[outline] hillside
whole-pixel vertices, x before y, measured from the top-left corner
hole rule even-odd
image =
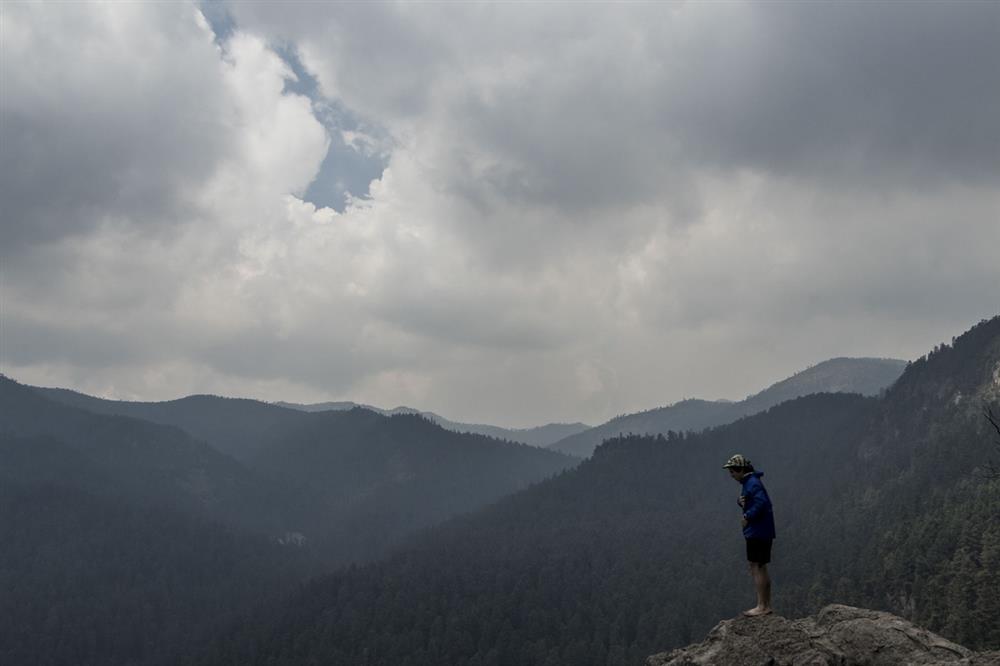
[[[285,402],[267,403],[255,400],[207,395],[194,395],[174,400],[159,402],[108,400],[61,388],[31,387],[43,397],[95,413],[133,417],[160,424],[177,426],[197,438],[208,442],[218,450],[245,462],[252,461],[268,443],[285,430],[303,422],[301,412],[348,411],[359,407],[386,416],[405,414],[418,414],[453,432],[476,434],[537,447],[545,447],[568,436],[587,430],[590,426],[581,423],[569,424],[549,424],[532,428],[515,429],[489,425],[454,422],[434,413],[403,407],[387,410],[351,402],[330,402],[307,404]]]
[[[302,418],[301,412],[253,400],[204,395],[195,395],[175,400],[160,402],[148,402],[109,400],[94,397],[66,389],[31,387],[41,396],[60,403],[83,409],[96,414],[126,416],[164,425],[176,426],[196,438],[206,442],[219,451],[245,462],[252,460],[266,442],[270,442],[277,433],[298,423]]]
[[[617,417],[599,426],[567,437],[551,445],[553,449],[580,456],[588,456],[605,439],[624,434],[666,434],[672,430],[677,432],[696,431],[732,422],[742,417],[757,413],[788,400],[815,393],[856,393],[868,396],[876,396],[900,377],[906,365],[905,360],[866,358],[835,358],[818,364],[778,382],[754,395],[737,402],[688,399],[669,406]]]
[[[637,664],[652,652],[689,641],[708,630],[719,617],[736,615],[748,594],[733,501],[737,490],[721,472],[723,442],[710,443],[700,437],[644,438],[634,437],[610,441],[577,468],[475,514],[440,527],[387,560],[317,581],[282,607],[233,633],[219,650],[231,662],[293,664],[314,660],[355,664],[367,648],[374,664],[389,664],[409,658],[413,664],[605,664]],[[824,395],[804,398],[738,424],[756,436],[747,452],[762,460],[780,459],[808,438],[817,455],[831,455],[840,445],[838,434],[869,418],[870,400],[861,397]],[[796,476],[768,465],[766,481],[776,501],[792,492],[781,487]],[[808,471],[810,458],[801,455],[799,470]]]
[[[13,480],[38,478],[96,492],[106,492],[130,502],[140,501],[154,503],[265,534],[283,533],[295,520],[292,507],[304,503],[297,490],[275,484],[180,429],[131,417],[102,415],[46,399],[30,388],[0,375],[0,434],[3,438],[1,474]]]
[[[156,491],[162,502],[186,497],[188,488],[203,493],[233,486],[229,493],[207,503],[241,518],[236,524],[272,535],[291,533],[303,536],[334,562],[366,560],[381,554],[400,536],[460,513],[473,510],[576,464],[577,460],[557,452],[482,436],[448,431],[419,416],[404,413],[390,418],[364,409],[307,413],[250,400],[197,396],[161,403],[108,401],[65,390],[28,388],[5,378],[1,396],[9,407],[0,418],[0,427],[14,434],[50,436],[61,442],[85,442],[89,457],[112,460],[121,468],[122,483],[134,483],[138,491],[150,493],[167,482],[141,476],[142,456],[167,455],[175,448],[168,477],[180,484],[181,493],[167,488]],[[242,463],[215,451],[215,447],[241,450]],[[110,416],[123,413],[152,417],[157,424],[131,416]],[[115,452],[122,447],[135,458],[130,460]]]
[[[431,664],[641,664],[648,654],[689,644],[748,605],[753,595],[746,573],[733,484],[719,467],[736,450],[754,459],[775,502],[778,535],[772,567],[778,612],[790,616],[810,615],[829,603],[845,603],[893,612],[976,650],[1000,648],[1000,525],[994,518],[1000,499],[1000,480],[984,475],[985,465],[996,452],[981,408],[1000,405],[1000,317],[981,324],[912,365],[882,399],[831,393],[803,397],[698,435],[616,438],[599,447],[591,459],[551,480],[425,534],[387,560],[319,579],[279,607],[257,615],[218,640],[207,663],[288,664],[306,663]]]
[[[250,607],[276,602],[313,568],[295,549],[284,548],[269,540],[226,529],[191,514],[155,504],[139,502],[105,485],[98,492],[62,482],[3,478],[0,482],[0,615],[0,664],[25,665],[107,666],[111,664],[142,664],[170,666],[195,653],[199,646]]]
[[[307,553],[281,547],[269,536],[282,533],[295,518],[298,490],[279,487],[179,429],[127,417],[99,415],[51,401],[5,377],[0,377],[0,585],[0,663],[93,665],[172,662],[155,658],[193,648],[242,610],[278,597],[311,572],[323,571]]]
[[[272,603],[305,577],[380,555],[403,536],[459,513],[471,511],[576,463],[576,459],[543,449],[447,431],[417,416],[386,417],[360,409],[339,413],[305,414],[288,410],[295,422],[259,435],[259,453],[249,465],[229,457],[177,427],[124,416],[99,414],[48,399],[37,391],[0,376],[0,586],[0,663],[61,665],[178,664],[238,612]]]

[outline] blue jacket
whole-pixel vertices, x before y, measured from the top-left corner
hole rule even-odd
[[[767,539],[775,539],[775,530],[772,506],[769,496],[760,479],[764,472],[751,472],[742,481],[742,495],[745,499],[743,506],[743,515],[749,523],[743,529],[744,538]]]

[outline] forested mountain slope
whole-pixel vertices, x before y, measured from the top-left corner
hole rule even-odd
[[[227,465],[226,478],[255,478],[231,504],[245,506],[249,520],[270,519],[259,527],[271,535],[300,534],[336,562],[361,561],[380,555],[400,536],[465,511],[473,510],[575,464],[578,460],[561,453],[478,435],[454,433],[411,413],[388,417],[365,409],[308,413],[251,400],[198,395],[162,404],[104,400],[61,389],[30,389],[5,379],[20,390],[19,399],[33,406],[15,410],[28,434],[63,434],[71,440],[96,429],[92,424],[130,424],[137,442],[151,441],[152,433],[168,433],[195,450]],[[191,464],[194,476],[214,466],[181,456],[177,464]],[[215,452],[213,448],[238,452],[243,464]],[[126,414],[147,417],[172,428],[136,418],[107,415]],[[112,444],[92,448],[103,456]],[[135,474],[126,464],[126,476]]]
[[[898,383],[881,399],[831,394],[808,396],[696,436],[624,437],[604,443],[588,461],[554,479],[428,533],[386,561],[338,573],[310,584],[281,608],[259,614],[218,641],[204,663],[231,664],[365,663],[370,664],[639,664],[649,654],[684,645],[752,603],[735,500],[739,488],[720,470],[723,461],[736,450],[755,459],[776,505],[778,537],[772,567],[777,608],[785,615],[806,615],[836,601],[892,611],[972,648],[1000,647],[1000,521],[1000,480],[984,475],[985,462],[997,454],[981,408],[1000,404],[1000,319],[996,317],[911,365]]]
[[[132,418],[94,414],[48,400],[9,379],[0,376],[0,590],[0,664],[100,665],[174,663],[169,657],[192,649],[239,611],[275,598],[316,568],[308,553],[278,546],[268,535],[282,532],[293,510],[298,490],[276,486],[181,430]]]
[[[291,527],[293,506],[307,506],[295,489],[277,485],[176,427],[157,424],[135,418],[97,414],[46,399],[32,389],[0,375],[0,435],[3,439],[0,473],[16,481],[35,478],[113,495],[127,501],[151,502],[267,534],[278,534]]]
[[[233,614],[273,600],[306,576],[379,555],[403,535],[463,511],[471,511],[578,462],[552,451],[446,431],[417,416],[385,417],[363,410],[324,414],[295,414],[295,424],[261,436],[261,451],[254,468],[232,459],[178,428],[129,417],[98,414],[49,400],[30,388],[0,376],[0,590],[0,664],[63,666],[178,663]]]
[[[721,471],[730,439],[720,434],[715,442],[703,436],[660,438],[634,436],[607,442],[579,467],[487,509],[430,532],[421,541],[383,562],[339,574],[313,584],[286,604],[280,613],[266,614],[233,635],[206,663],[359,663],[366,651],[371,664],[639,664],[646,655],[699,637],[721,617],[736,614],[749,595],[735,500],[738,489]],[[824,479],[798,478],[790,461],[777,470],[777,461],[801,448],[797,467],[808,472],[812,453],[829,457],[843,445],[839,437],[869,416],[872,400],[851,395],[802,398],[735,425],[743,451],[761,460],[770,492],[779,504],[779,538],[790,514],[781,503],[801,486],[810,489],[802,504],[819,503]]]
[[[736,402],[687,399],[669,406],[617,417],[602,425],[567,437],[551,445],[553,449],[581,456],[587,456],[605,439],[625,434],[665,434],[669,431],[696,431],[732,422],[742,417],[754,414],[791,399],[815,393],[828,392],[856,393],[872,396],[877,395],[891,385],[903,372],[907,362],[894,359],[864,358],[838,358],[825,361],[778,382],[758,393]]]
[[[312,570],[301,551],[238,532],[191,514],[156,504],[132,501],[104,485],[99,493],[74,485],[5,478],[0,479],[0,628],[0,663],[21,666],[108,666],[131,664],[172,666],[198,651],[207,639],[249,608],[276,601]]]
[[[549,424],[535,428],[513,429],[489,425],[454,422],[436,414],[403,407],[387,410],[351,402],[316,403],[310,405],[284,402],[268,403],[255,400],[207,395],[194,395],[174,400],[159,402],[108,400],[61,388],[30,387],[42,396],[51,400],[99,414],[127,416],[165,425],[173,425],[208,443],[214,448],[247,463],[254,463],[263,448],[271,446],[287,432],[310,421],[303,413],[335,411],[345,412],[360,408],[385,416],[420,415],[449,431],[482,435],[489,438],[541,447],[590,428],[584,424]],[[481,439],[471,439],[472,443],[486,441]]]
[[[317,534],[349,560],[365,560],[381,553],[402,535],[479,507],[575,465],[580,460],[553,451],[486,437],[449,431],[420,416],[407,413],[388,417],[360,408],[344,412],[332,411],[304,414],[307,418],[295,428],[288,429],[260,452],[255,465],[283,482],[306,489],[326,510],[322,512],[322,524],[307,528],[310,535]]]

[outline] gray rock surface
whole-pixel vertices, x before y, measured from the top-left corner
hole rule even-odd
[[[646,666],[874,666],[912,664],[941,664],[973,666],[1000,665],[1000,652],[977,653],[918,627],[892,614],[842,605],[831,605],[824,608],[814,617],[792,620],[776,615],[753,618],[742,617],[721,622],[711,631],[703,642],[649,657]]]

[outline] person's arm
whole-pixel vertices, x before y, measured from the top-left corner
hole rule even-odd
[[[762,485],[758,482],[749,483],[746,493],[746,501],[744,507],[744,517],[748,522],[752,522],[758,518],[765,512],[768,501]]]

